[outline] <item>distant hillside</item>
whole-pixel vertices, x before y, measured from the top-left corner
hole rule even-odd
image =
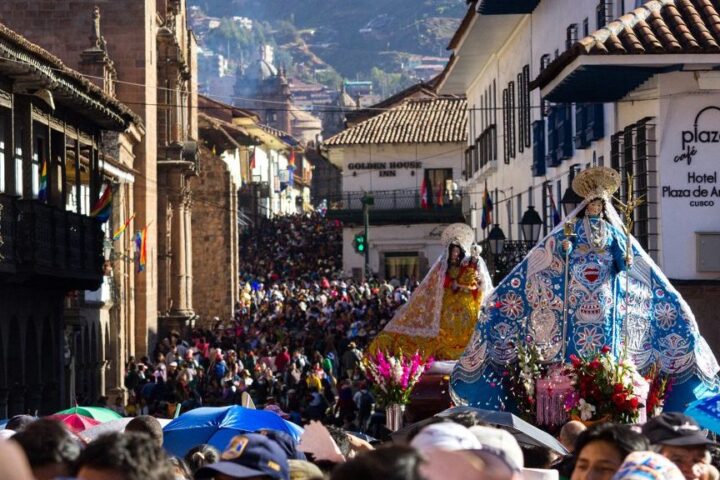
[[[238,16],[249,18],[261,26],[263,38],[284,50],[297,62],[326,63],[345,78],[371,79],[373,68],[378,68],[388,73],[399,73],[411,55],[447,57],[446,47],[467,8],[465,0],[189,0],[189,5],[198,7],[208,16],[222,18]],[[228,43],[232,35],[226,34],[221,39],[215,38],[217,44],[223,39]],[[281,54],[279,60],[290,60]],[[225,45],[227,50],[232,50],[232,45]]]

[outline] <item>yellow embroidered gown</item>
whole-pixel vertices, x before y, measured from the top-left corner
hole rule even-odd
[[[454,360],[459,358],[463,352],[475,327],[479,310],[484,294],[479,280],[477,266],[470,262],[462,266],[449,266],[445,272],[445,261],[435,265],[426,278],[412,295],[407,304],[402,307],[384,329],[370,345],[370,351],[375,352],[379,349],[396,354],[401,348],[404,353],[413,353],[418,350],[425,356],[432,356],[438,360]]]

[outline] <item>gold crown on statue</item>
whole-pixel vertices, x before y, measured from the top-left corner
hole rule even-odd
[[[579,195],[584,198],[598,198],[609,199],[619,188],[621,181],[620,174],[614,169],[607,167],[593,167],[582,171],[576,175],[572,183],[573,190]]]
[[[450,225],[444,230],[441,238],[442,244],[446,247],[454,243],[460,245],[466,253],[468,253],[475,239],[475,233],[471,227],[463,223],[456,223]]]

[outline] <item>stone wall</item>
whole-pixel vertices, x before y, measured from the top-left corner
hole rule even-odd
[[[238,187],[233,181],[228,168],[222,159],[203,147],[201,151],[202,171],[194,183],[192,212],[193,252],[193,307],[201,324],[206,324],[215,316],[226,321],[232,317],[234,304],[238,293],[237,287],[238,259],[237,195]]]

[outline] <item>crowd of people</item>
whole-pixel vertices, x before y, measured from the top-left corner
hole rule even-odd
[[[172,417],[178,407],[183,412],[199,406],[215,406],[241,403],[247,397],[259,408],[270,409],[299,424],[315,420],[357,431],[366,431],[370,426],[375,401],[360,368],[360,362],[368,344],[409,297],[417,279],[370,280],[362,282],[342,277],[342,225],[316,213],[274,218],[248,232],[241,240],[240,276],[242,287],[240,300],[235,306],[235,318],[216,318],[203,329],[195,330],[185,339],[176,331],[159,342],[152,356],[129,362],[125,385],[132,394],[126,406],[115,406],[124,415],[147,414]]]
[[[267,430],[233,436],[223,453],[204,443],[193,447],[182,457],[173,457],[163,449],[163,430],[155,416],[135,417],[122,433],[109,433],[87,443],[54,420],[19,416],[12,419],[0,439],[0,478],[11,480],[50,479],[111,480],[272,479],[285,480],[502,480],[542,479],[593,480],[718,480],[715,445],[692,418],[678,413],[664,413],[642,425],[635,426],[607,423],[593,425],[588,428],[581,422],[570,421],[560,430],[559,440],[568,452],[560,452],[526,440],[522,444],[508,431],[485,424],[475,412],[465,412],[443,417],[436,417],[405,430],[390,442],[375,446],[335,427],[327,427],[324,434],[309,427],[298,443],[288,434]],[[311,439],[305,435],[312,429]]]
[[[150,357],[129,360],[125,382],[130,400],[111,406],[123,416],[133,417],[122,431],[93,438],[74,433],[56,420],[17,415],[0,432],[0,479],[159,480],[226,479],[333,480],[652,480],[720,480],[715,444],[691,417],[678,413],[664,413],[641,425],[601,423],[590,426],[578,421],[569,421],[560,429],[556,445],[539,438],[515,437],[510,431],[485,423],[477,411],[462,410],[416,423],[392,435],[374,413],[375,400],[360,365],[367,346],[416,288],[417,279],[355,281],[341,277],[341,226],[318,215],[300,215],[269,220],[242,238],[241,296],[232,318],[217,319],[185,336],[175,331],[160,340]],[[221,451],[202,442],[177,456],[171,455],[159,417],[169,418],[197,407],[236,404],[269,410],[306,428],[299,441],[288,433],[266,430],[237,434]]]

